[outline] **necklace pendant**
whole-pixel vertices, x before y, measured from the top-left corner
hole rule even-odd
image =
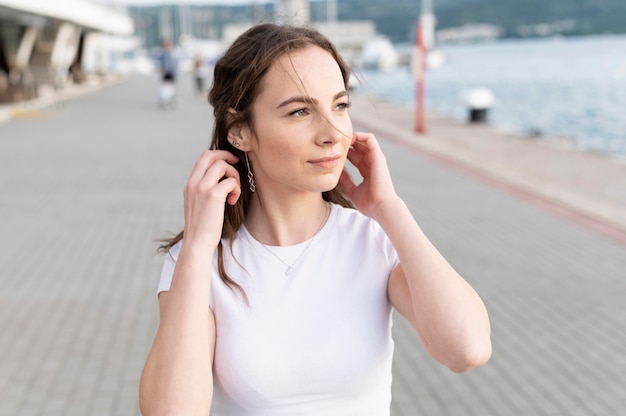
[[[291,267],[290,265],[285,271],[285,275],[287,275],[288,276],[291,272],[293,269],[292,265]]]

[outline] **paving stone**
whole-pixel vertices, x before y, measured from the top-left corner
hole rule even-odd
[[[364,107],[357,96],[352,110],[355,128],[373,130],[380,139],[399,192],[433,242],[483,297],[491,315],[494,353],[488,365],[465,374],[454,374],[429,358],[411,327],[399,315],[394,322],[395,355],[392,412],[393,416],[584,415],[620,415],[626,406],[623,388],[626,383],[626,307],[626,241],[580,218],[581,212],[611,205],[605,212],[626,212],[620,195],[609,200],[606,195],[626,187],[626,175],[609,176],[622,171],[609,161],[605,172],[595,156],[560,153],[550,146],[519,141],[485,127],[471,128],[436,118],[430,136],[419,138],[411,132],[411,113],[378,101],[374,109]],[[208,146],[212,125],[209,106],[193,99],[191,79],[182,81],[183,102],[175,111],[161,111],[156,106],[156,78],[138,77],[55,107],[54,117],[10,120],[0,124],[0,213],[5,219],[0,240],[0,355],[0,415],[74,415],[138,415],[137,397],[139,377],[159,320],[155,292],[161,265],[154,241],[182,227],[182,187],[197,156]],[[619,215],[612,216],[612,227],[619,229]],[[552,202],[547,200],[554,189],[561,189]],[[531,172],[533,159],[542,166]],[[523,169],[530,169],[524,183]]]

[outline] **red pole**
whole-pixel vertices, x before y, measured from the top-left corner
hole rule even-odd
[[[416,121],[415,132],[422,134],[426,132],[424,112],[424,105],[425,87],[424,82],[426,67],[426,53],[422,31],[423,29],[421,22],[418,20],[416,31],[417,59],[417,65],[416,72],[417,76],[416,101]]]

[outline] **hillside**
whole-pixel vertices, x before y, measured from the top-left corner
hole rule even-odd
[[[626,33],[626,0],[447,0],[433,0],[438,29],[448,28],[473,23],[489,23],[501,26],[505,37],[517,37],[526,34],[521,28],[531,25],[546,24],[554,26],[556,32],[566,36],[571,35],[610,33]],[[383,3],[379,0],[343,0],[338,3],[339,20],[374,19],[380,32],[388,36],[395,42],[410,41],[417,16],[420,11],[420,2],[415,0],[398,0]],[[324,2],[311,2],[312,15],[321,19],[324,17],[325,6]]]
[[[434,9],[437,19],[437,29],[445,29],[470,24],[487,23],[500,26],[504,37],[515,37],[559,34],[563,36],[612,33],[626,33],[626,0],[433,0]],[[338,0],[338,20],[374,20],[379,32],[387,36],[394,42],[412,42],[414,38],[414,27],[421,8],[421,0],[395,0],[386,2],[379,0]],[[274,2],[261,1],[236,6],[218,5],[194,5],[189,7],[188,16],[190,20],[187,29],[201,37],[218,38],[227,23],[256,21],[273,13]],[[160,45],[161,20],[165,16],[169,18],[173,32],[178,35],[183,31],[180,5],[171,4],[163,6],[142,6],[129,8],[139,34],[144,40],[144,45],[149,48]],[[312,20],[326,20],[326,1],[310,1]]]

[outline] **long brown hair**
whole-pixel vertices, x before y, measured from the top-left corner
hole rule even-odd
[[[348,89],[350,69],[333,44],[324,36],[313,28],[263,23],[252,27],[236,39],[215,65],[212,87],[209,92],[209,103],[213,106],[214,124],[210,149],[228,150],[239,158],[239,162],[234,165],[242,179],[247,177],[247,171],[244,152],[236,148],[227,140],[229,130],[237,124],[245,124],[254,132],[252,104],[260,92],[262,80],[274,62],[284,55],[309,46],[317,46],[325,50],[335,59],[341,71],[345,87]],[[225,204],[222,238],[230,239],[231,245],[237,232],[243,224],[253,194],[247,186],[242,186],[241,195],[235,205]],[[228,276],[224,268],[222,242],[218,246],[218,269],[221,278],[231,290],[236,290],[246,297],[242,288]],[[322,193],[324,200],[346,207],[353,207],[338,184],[334,189]],[[183,238],[182,230],[177,236],[164,240],[158,250],[166,252]]]

